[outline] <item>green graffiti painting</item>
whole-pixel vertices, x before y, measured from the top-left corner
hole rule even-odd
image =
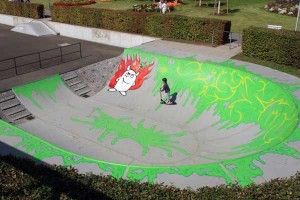
[[[245,67],[240,67],[229,61],[221,63],[208,63],[198,62],[191,59],[182,59],[147,53],[137,50],[128,49],[124,51],[124,56],[140,56],[142,60],[157,60],[156,66],[153,70],[155,82],[152,92],[154,96],[158,95],[161,79],[166,76],[172,91],[176,91],[181,98],[186,93],[186,98],[182,106],[193,105],[195,109],[187,123],[197,120],[205,111],[213,109],[215,115],[219,116],[220,120],[214,126],[221,125],[221,129],[226,129],[230,130],[244,124],[256,124],[260,129],[248,143],[232,147],[228,152],[221,152],[225,155],[244,155],[234,159],[214,160],[210,163],[179,166],[140,166],[126,165],[97,160],[68,152],[4,122],[0,120],[0,136],[16,136],[22,138],[22,142],[15,145],[16,149],[22,146],[26,153],[33,152],[33,156],[37,159],[42,160],[49,157],[60,156],[64,161],[64,165],[70,165],[80,163],[95,163],[103,170],[118,178],[124,177],[134,180],[147,180],[152,183],[160,174],[176,174],[188,177],[193,174],[223,178],[227,184],[237,182],[243,186],[250,184],[255,178],[263,175],[263,171],[259,166],[265,164],[261,157],[268,154],[284,155],[300,160],[300,152],[288,145],[288,143],[300,141],[299,115],[300,101],[293,93],[300,90],[300,84],[289,84],[279,83],[255,74],[246,71]],[[155,147],[167,152],[168,156],[172,156],[173,152],[177,151],[187,156],[190,154],[178,145],[180,138],[189,134],[188,130],[178,133],[166,134],[161,131],[156,131],[156,127],[145,128],[143,119],[139,121],[137,127],[133,127],[130,118],[114,118],[98,108],[93,115],[85,119],[72,118],[73,122],[79,123],[102,132],[99,138],[100,142],[105,140],[108,135],[113,136],[111,143],[114,145],[122,139],[130,139],[142,147],[142,155],[149,153],[149,147]],[[51,81],[47,79],[39,83],[26,85],[13,89],[17,94],[25,96],[41,109],[41,105],[34,100],[33,92],[45,98],[55,99],[53,95],[61,83],[60,77],[56,76]]]
[[[56,102],[55,95],[54,97],[54,93],[58,88],[58,87],[62,85],[63,83],[59,75],[56,75],[52,77],[41,81],[35,82],[25,85],[18,87],[13,88],[13,90],[17,96],[21,95],[26,97],[36,106],[41,109],[42,109],[42,105],[41,105],[35,100],[34,95],[37,95],[45,99],[45,98],[49,97],[52,101]]]
[[[111,173],[114,177],[118,178],[122,177],[126,167],[125,165],[117,165],[106,162],[100,161],[69,152],[65,150],[59,148],[28,133],[1,120],[0,121],[0,136],[21,137],[22,141],[13,146],[16,148],[21,148],[24,153],[30,153],[34,158],[38,160],[42,160],[48,158],[59,156],[63,159],[64,166],[69,166],[74,164],[85,163],[96,163],[103,171]]]
[[[299,102],[296,97],[290,94],[300,88],[293,85],[290,87],[285,86],[285,90],[281,88],[283,84],[275,83],[270,80],[265,79],[258,75],[236,69],[236,66],[231,67],[230,63],[226,61],[226,66],[222,67],[218,65],[209,63],[202,63],[195,61],[188,62],[181,59],[164,57],[158,58],[159,62],[155,79],[157,83],[153,91],[154,95],[158,93],[162,77],[168,77],[172,90],[182,94],[188,91],[188,95],[184,104],[185,106],[190,100],[196,109],[190,121],[197,119],[205,110],[210,110],[214,105],[214,114],[220,116],[220,121],[217,123],[222,124],[221,129],[227,128],[234,128],[241,124],[248,124],[253,123],[259,125],[261,132],[257,133],[258,136],[250,143],[232,148],[231,154],[244,152],[259,151],[269,148],[280,143],[294,132],[298,125],[299,120],[298,115],[298,106]]]
[[[72,121],[83,124],[86,124],[92,127],[91,129],[103,129],[105,130],[98,139],[101,143],[109,133],[110,134],[116,137],[111,142],[112,145],[116,144],[119,140],[124,139],[130,139],[141,145],[142,149],[142,156],[144,156],[150,151],[149,147],[155,147],[160,149],[166,151],[168,156],[172,158],[172,149],[180,152],[185,155],[189,155],[189,153],[180,147],[176,146],[179,142],[171,139],[173,137],[180,137],[186,135],[187,132],[183,132],[172,134],[164,134],[163,131],[155,131],[156,125],[146,129],[143,125],[144,119],[138,122],[137,128],[133,127],[131,124],[130,118],[113,118],[103,112],[101,109],[97,108],[96,111],[97,114],[90,117],[94,121],[85,121],[75,118],[71,118]]]

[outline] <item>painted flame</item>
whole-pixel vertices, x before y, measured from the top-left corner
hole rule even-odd
[[[130,90],[134,90],[140,88],[144,81],[149,78],[149,75],[155,65],[155,61],[154,61],[150,64],[148,64],[148,60],[146,59],[142,64],[141,61],[141,57],[138,55],[136,55],[135,58],[128,56],[120,61],[120,63],[118,69],[110,81],[109,86],[110,88],[114,88],[117,82],[116,79],[122,76],[125,71],[127,71],[127,67],[130,66],[131,70],[135,71],[137,74],[139,71],[139,75],[136,78],[135,85],[128,89]]]

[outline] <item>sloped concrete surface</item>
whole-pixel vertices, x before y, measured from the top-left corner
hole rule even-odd
[[[145,51],[129,50],[124,53],[123,60],[130,58],[135,59],[134,54],[141,54],[143,66],[153,62],[155,66],[140,88],[128,91],[126,97],[117,92],[108,92],[108,82],[102,91],[89,98],[78,97],[67,88],[58,76],[14,89],[19,99],[37,118],[27,123],[19,125],[21,134],[12,127],[4,128],[0,135],[8,135],[28,142],[15,148],[25,148],[32,147],[29,153],[44,161],[79,166],[83,172],[92,171],[135,180],[172,184],[180,188],[191,187],[195,189],[202,186],[212,186],[221,184],[238,183],[245,185],[255,182],[260,183],[273,178],[290,176],[298,171],[300,164],[298,143],[299,139],[299,87],[300,82],[298,78],[250,63],[228,60],[233,55],[237,53],[239,49],[228,50],[227,46],[216,49],[194,45],[185,45],[167,41],[156,41],[135,48]],[[161,105],[158,90],[163,76],[168,77],[172,93],[177,93],[176,105]],[[242,101],[246,102],[240,108],[236,107],[231,111],[240,116],[239,111],[249,121],[241,121],[233,117],[225,118],[230,105]],[[289,122],[282,126],[272,123],[281,113],[289,112],[286,118]],[[237,90],[240,91],[234,100],[222,100]],[[250,118],[257,112],[266,112],[263,118]],[[204,95],[201,86],[207,84],[209,95]],[[274,138],[269,130],[277,131]],[[203,81],[191,84],[190,80]],[[259,96],[268,94],[261,101]],[[9,142],[15,146],[21,142]],[[185,79],[192,74],[194,79]],[[232,74],[227,78],[221,78],[227,74]],[[8,137],[0,137],[5,142]],[[261,87],[256,88],[256,84],[262,84]],[[231,81],[233,85],[226,87]],[[33,135],[29,137],[25,131]],[[193,86],[199,88],[194,91]],[[212,101],[205,101],[206,97]],[[25,139],[30,138],[32,143]],[[278,130],[273,129],[278,125]],[[95,170],[95,165],[100,168]],[[267,103],[274,101],[272,105]],[[252,102],[258,100],[257,104]],[[38,140],[34,136],[43,140]]]
[[[297,78],[285,85],[283,80],[291,80],[282,73],[278,76],[282,81],[277,83],[241,68],[223,64],[197,62],[192,59],[181,59],[133,50],[129,50],[124,53],[121,63],[129,62],[128,59],[134,59],[136,54],[140,54],[144,66],[150,63],[156,64],[140,88],[128,91],[126,96],[122,96],[119,92],[107,92],[110,87],[106,86],[102,91],[92,97],[85,99],[77,96],[66,87],[59,76],[23,86],[14,89],[19,99],[37,118],[18,127],[34,136],[30,136],[32,143],[25,145],[25,149],[30,146],[35,150],[29,153],[40,159],[52,162],[50,158],[55,157],[54,162],[62,162],[66,165],[71,164],[76,165],[80,164],[81,170],[86,171],[92,170],[96,173],[104,173],[119,177],[137,180],[171,184],[181,188],[190,187],[210,186],[237,182],[244,185],[254,182],[259,183],[273,178],[289,176],[296,172],[300,163],[299,157],[300,153],[295,144],[299,139],[299,128],[297,118],[290,117],[285,125],[279,126],[279,135],[270,120],[268,127],[264,121],[266,115],[261,119],[251,118],[257,111],[266,112],[260,108],[262,104],[246,103],[258,99],[260,95],[271,94],[264,101],[275,101],[271,107],[274,112],[279,108],[280,112],[298,116],[297,106],[299,98],[296,88],[294,93],[284,93],[290,87],[296,87],[300,82]],[[233,100],[224,101],[218,96],[214,96],[219,100],[211,103],[204,99],[212,97],[199,95],[191,97],[193,90],[184,77],[194,75],[196,69],[203,70],[196,79],[206,80],[212,94],[216,95],[218,91],[214,89],[219,80],[223,80],[219,86],[229,83],[230,79],[222,78],[225,74],[239,74],[232,80],[238,80],[245,76],[247,80],[255,80],[249,82],[249,88],[244,86],[247,82],[241,82],[240,96]],[[157,90],[160,84],[160,78],[167,72],[172,92],[177,92],[176,105],[159,105],[160,98]],[[232,111],[243,114],[243,118],[237,119],[238,123],[232,119],[225,116],[229,105],[246,98],[249,98],[243,106]],[[7,135],[18,136],[26,140],[25,133],[17,134],[11,126],[1,133]],[[270,86],[276,90],[264,92],[254,89],[255,83]],[[201,108],[202,101],[206,107],[196,118],[195,115]],[[232,89],[223,94],[228,97],[230,93],[237,91]],[[281,102],[289,102],[288,106],[281,108]],[[40,143],[44,145],[42,153],[38,150]],[[93,170],[94,164],[99,165],[99,170]],[[46,142],[37,142],[35,136]],[[272,115],[274,120],[282,115]],[[249,68],[252,64],[242,63]],[[229,127],[230,122],[236,124]],[[186,69],[186,74],[180,69]],[[243,122],[244,117],[249,120]],[[251,93],[244,91],[249,89]],[[201,88],[201,84],[196,86]]]

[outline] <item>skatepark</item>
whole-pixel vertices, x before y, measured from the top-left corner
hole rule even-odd
[[[148,43],[136,48],[125,49],[120,61],[111,77],[105,77],[108,81],[102,90],[86,98],[76,95],[66,83],[68,78],[58,74],[41,80],[12,88],[13,94],[30,113],[32,119],[15,125],[15,126],[1,120],[1,141],[14,147],[44,162],[68,166],[72,165],[81,172],[92,172],[98,174],[107,174],[117,178],[168,184],[181,188],[191,187],[195,189],[204,186],[213,186],[223,184],[239,183],[243,186],[253,183],[260,183],[274,178],[290,176],[296,173],[300,162],[299,157],[300,153],[299,144],[300,137],[299,120],[300,91],[298,78],[273,70],[220,57],[203,62],[203,55],[190,51],[175,51]],[[165,76],[168,80],[172,95],[177,105],[160,105],[159,89]],[[126,74],[130,70],[135,72],[134,83],[123,93],[119,91],[116,85]],[[114,92],[108,89],[116,88]]]

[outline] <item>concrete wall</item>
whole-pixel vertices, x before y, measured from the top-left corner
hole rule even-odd
[[[34,19],[28,18],[15,16],[0,14],[0,24],[3,24],[11,26],[15,26],[19,24],[26,23],[27,23],[33,20]]]
[[[151,37],[133,34],[119,32],[102,29],[92,28],[66,24],[55,22],[48,21],[49,25],[50,25],[61,34],[61,35],[79,39],[95,42],[105,44],[116,46],[127,48],[136,46],[158,39],[158,38]]]
[[[119,32],[102,29],[93,28],[85,27],[54,22],[41,19],[45,22],[57,32],[61,34],[60,35],[83,40],[115,46],[126,48],[128,48],[136,46],[159,39],[157,38],[139,35]],[[11,26],[15,26],[19,24],[27,23],[33,20],[33,19],[15,16],[0,14],[0,24],[3,24]]]

